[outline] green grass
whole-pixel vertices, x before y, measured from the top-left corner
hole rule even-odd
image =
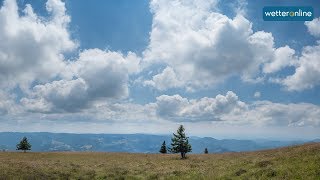
[[[320,179],[320,143],[313,143],[299,146],[295,146],[263,151],[236,153],[187,155],[189,159],[181,160],[178,154],[166,154],[168,155],[155,154],[106,153],[72,152],[59,152],[41,153],[29,152],[25,153],[13,152],[0,152],[0,179],[291,179]]]

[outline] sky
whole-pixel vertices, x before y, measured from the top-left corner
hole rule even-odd
[[[235,0],[226,2],[219,0],[112,0],[104,1],[90,0],[41,0],[37,1],[25,0],[0,0],[0,132],[58,132],[81,133],[122,133],[171,134],[182,123],[185,127],[188,136],[208,136],[220,139],[226,138],[245,139],[315,139],[320,137],[320,2],[316,0],[279,0],[257,1]],[[306,22],[300,21],[263,21],[262,10],[264,6],[312,6],[314,10],[314,20]]]

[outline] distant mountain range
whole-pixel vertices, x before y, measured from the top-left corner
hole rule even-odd
[[[167,146],[169,146],[171,141],[171,136],[167,135],[130,134],[80,134],[58,133],[37,132],[33,133],[3,132],[0,135],[0,150],[11,151],[15,151],[17,143],[25,136],[27,137],[32,146],[32,151],[44,152],[53,151],[90,151],[113,152],[147,153],[158,153],[158,152],[163,141],[166,141]],[[235,152],[248,151],[252,151],[280,147],[284,146],[300,144],[308,142],[320,142],[320,138],[312,141],[282,141],[260,140],[246,140],[226,139],[220,140],[209,137],[190,137],[189,140],[193,149],[192,153],[203,153],[204,149],[208,147],[209,153]]]

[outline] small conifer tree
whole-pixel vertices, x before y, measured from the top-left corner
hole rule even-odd
[[[166,154],[167,153],[167,149],[165,141],[162,143],[162,145],[159,152],[163,154]]]
[[[208,150],[209,149],[205,148],[204,153],[207,154],[208,154]]]
[[[20,142],[16,147],[17,147],[17,150],[23,150],[24,152],[24,154],[27,150],[31,150],[31,144],[29,143],[27,138],[25,137],[23,137],[23,138]]]
[[[177,134],[175,134],[173,133],[172,141],[171,145],[170,152],[175,153],[179,153],[181,154],[181,158],[184,159],[186,158],[186,153],[193,151],[192,150],[190,143],[189,145],[188,137],[186,137],[184,130],[185,132],[185,130],[183,126],[184,125],[180,125],[177,131]]]

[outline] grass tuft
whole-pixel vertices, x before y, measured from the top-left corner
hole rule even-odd
[[[237,176],[240,176],[245,173],[247,172],[247,171],[241,168],[239,170],[235,172],[236,177]]]
[[[257,163],[257,166],[261,168],[266,167],[273,164],[271,163],[273,162],[266,160],[265,161],[261,161]]]

